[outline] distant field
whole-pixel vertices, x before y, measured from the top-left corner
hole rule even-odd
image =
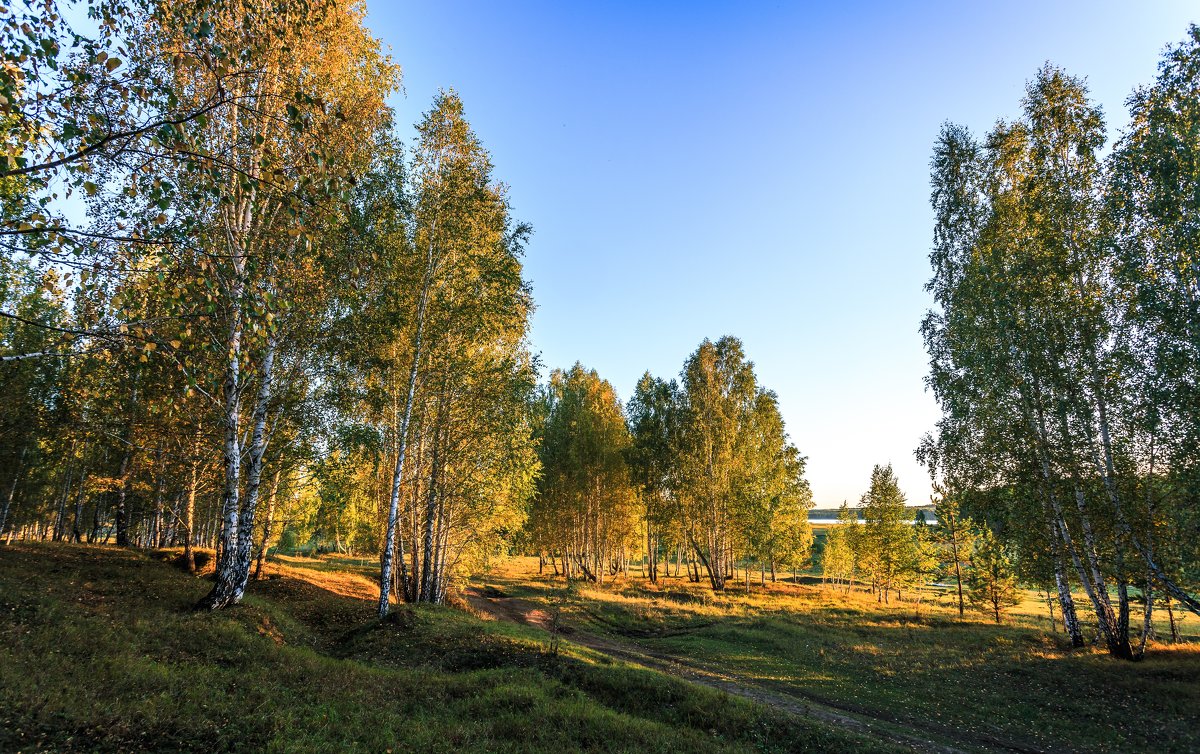
[[[814,508],[809,510],[808,516],[810,520],[836,520],[840,512],[840,508]],[[930,521],[934,520],[934,508],[931,504],[921,506],[909,506],[910,516],[914,519],[918,511],[925,511],[927,517]],[[857,511],[860,521],[862,517],[861,510],[851,506],[851,511]]]

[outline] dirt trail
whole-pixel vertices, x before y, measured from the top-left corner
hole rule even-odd
[[[661,672],[695,683],[741,697],[793,714],[880,738],[918,751],[934,754],[965,754],[978,751],[1041,754],[1040,749],[932,724],[927,725],[828,700],[790,687],[788,693],[773,690],[746,678],[709,668],[681,657],[648,650],[632,642],[593,634],[562,625],[559,630],[566,640],[625,662]],[[551,616],[536,603],[520,598],[491,594],[489,590],[470,587],[462,594],[474,610],[493,619],[534,626],[548,631]],[[930,736],[956,743],[960,748],[931,740]]]

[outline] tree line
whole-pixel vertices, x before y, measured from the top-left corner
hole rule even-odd
[[[526,528],[526,540],[556,572],[597,582],[627,570],[632,554],[642,556],[648,579],[656,583],[663,568],[684,567],[691,582],[706,579],[715,591],[726,587],[740,562],[749,584],[751,563],[758,567],[761,581],[781,568],[807,567],[812,537],[807,511],[814,503],[804,474],[805,459],[788,439],[775,393],[761,386],[739,340],[728,335],[716,341],[705,340],[685,362],[679,380],[665,380],[645,373],[624,406],[609,383],[581,365],[552,373],[537,402],[541,471]]]
[[[308,534],[382,557],[380,612],[387,612],[391,592],[410,600],[442,601],[449,578],[495,550],[498,537],[519,527],[537,465],[528,407],[537,377],[525,337],[533,301],[519,261],[530,229],[512,219],[506,194],[454,91],[440,93],[408,142],[400,137],[385,99],[399,88],[400,70],[366,29],[363,4],[323,0],[190,0],[179,2],[85,0],[79,3],[19,2],[0,8],[0,135],[0,245],[0,390],[6,398],[0,425],[0,534],[149,547],[181,545],[192,568],[197,547],[216,548],[216,581],[200,606],[217,609],[237,602],[270,542]]]
[[[1015,554],[1022,578],[1054,595],[1062,623],[1076,647],[1088,641],[1075,590],[1080,587],[1101,642],[1115,657],[1140,658],[1152,634],[1154,609],[1174,603],[1199,613],[1200,505],[1200,262],[1196,218],[1200,209],[1200,105],[1200,28],[1192,27],[1185,42],[1166,52],[1155,81],[1129,96],[1130,125],[1109,145],[1103,115],[1081,80],[1047,64],[1027,86],[1020,117],[999,123],[980,140],[959,124],[942,127],[932,158],[932,203],[936,220],[928,288],[936,304],[921,326],[932,365],[928,382],[944,413],[918,452],[949,498]]]

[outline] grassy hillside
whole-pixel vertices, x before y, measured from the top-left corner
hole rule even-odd
[[[545,634],[534,628],[482,620],[452,608],[397,609],[386,621],[372,620],[371,584],[360,571],[273,565],[270,580],[253,585],[243,605],[214,615],[190,610],[209,584],[153,557],[109,548],[40,545],[0,547],[0,751],[407,751],[686,752],[888,751],[889,744],[780,713],[646,670],[619,665],[579,648],[553,658],[545,654]]]

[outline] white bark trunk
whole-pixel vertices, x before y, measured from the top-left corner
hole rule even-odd
[[[426,267],[414,325],[413,354],[408,377],[404,411],[397,434],[396,462],[393,474],[386,531],[381,553],[380,595],[377,614],[381,617],[388,615],[390,594],[398,517],[400,490],[407,446],[407,435],[412,412],[423,346],[424,325],[428,300],[433,274],[434,249],[432,231],[426,259]]]

